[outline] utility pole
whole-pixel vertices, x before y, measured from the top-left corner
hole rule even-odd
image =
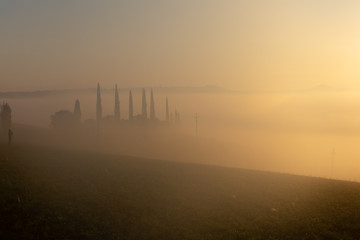
[[[196,136],[198,136],[198,115],[196,112],[194,116],[195,122],[196,132]]]
[[[333,171],[334,166],[335,154],[336,156],[335,148],[333,147],[331,155],[332,155],[331,160],[331,178],[334,178]]]

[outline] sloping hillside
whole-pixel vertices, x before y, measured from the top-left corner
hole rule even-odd
[[[229,168],[171,162],[77,151],[73,151],[23,145],[14,145],[9,148],[6,144],[0,144],[0,239],[360,239],[360,184],[355,183]]]

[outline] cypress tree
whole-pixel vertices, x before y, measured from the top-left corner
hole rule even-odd
[[[120,104],[117,85],[116,83],[115,88],[115,101],[114,114],[115,120],[120,120]]]
[[[132,93],[130,89],[129,94],[129,120],[132,121],[133,119],[133,102]]]
[[[150,105],[150,118],[151,120],[155,120],[155,111],[154,100],[153,93],[153,89],[151,89],[151,97],[150,102],[151,100]]]
[[[147,119],[147,110],[146,97],[145,90],[143,87],[142,96],[142,117],[144,120]]]
[[[73,113],[76,120],[76,121],[81,122],[81,112],[80,103],[78,99],[76,99],[74,108],[74,112]]]
[[[96,112],[96,117],[98,124],[101,120],[102,116],[102,108],[101,99],[100,86],[98,82],[97,89],[97,97]]]

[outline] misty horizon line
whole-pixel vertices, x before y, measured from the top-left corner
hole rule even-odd
[[[141,91],[143,89],[151,89],[162,92],[183,93],[234,93],[239,91],[224,88],[218,85],[212,85],[208,85],[198,86],[176,86],[170,87],[156,86],[134,87],[126,87],[124,88],[118,87],[118,91],[121,92],[137,91]],[[96,93],[97,89],[95,85],[94,87],[82,88],[55,89],[41,90],[19,91],[0,91],[0,97],[7,97],[11,98],[24,97],[35,97],[44,96],[44,97],[55,94],[78,93]],[[111,92],[115,91],[115,85],[111,88],[101,88],[101,92]],[[101,82],[99,82],[99,83],[101,87]]]
[[[170,93],[181,93],[185,94],[196,93],[200,94],[203,93],[215,93],[242,94],[272,94],[291,93],[323,92],[333,92],[356,91],[360,91],[356,89],[339,88],[335,88],[329,85],[325,84],[321,84],[306,88],[287,90],[273,90],[269,89],[263,90],[232,90],[228,88],[225,88],[216,84],[207,84],[209,85],[195,86],[156,86],[134,87],[130,87],[118,88],[118,91],[122,93],[129,92],[130,90],[135,91],[142,91],[142,89],[153,89],[154,91]],[[59,95],[71,93],[96,93],[96,86],[92,87],[84,88],[72,88],[40,90],[18,91],[0,91],[0,98],[6,98],[45,97],[55,95]],[[113,88],[101,88],[101,92],[109,93],[115,91],[115,83]]]

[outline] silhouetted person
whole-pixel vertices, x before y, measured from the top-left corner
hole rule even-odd
[[[8,142],[9,140],[8,144],[10,145],[12,140],[13,133],[11,129],[9,129],[8,132]]]

